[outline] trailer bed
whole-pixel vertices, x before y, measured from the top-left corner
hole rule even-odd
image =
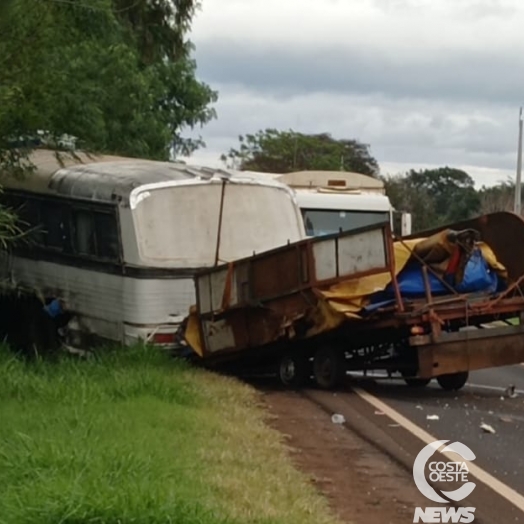
[[[524,362],[524,296],[520,288],[524,271],[524,265],[508,259],[510,251],[493,249],[500,267],[508,267],[504,290],[495,292],[465,293],[452,292],[443,296],[434,296],[428,283],[432,265],[422,263],[425,287],[425,296],[414,299],[401,296],[398,280],[398,245],[394,241],[387,223],[302,241],[201,272],[196,276],[197,302],[184,328],[184,339],[201,360],[211,365],[235,361],[242,365],[266,360],[276,363],[282,381],[286,382],[286,369],[291,386],[308,376],[313,376],[321,387],[333,387],[347,370],[386,369],[389,373],[400,372],[408,383],[422,385],[435,376],[444,384],[461,385],[470,370]],[[485,235],[497,238],[497,229],[511,227],[514,235],[524,235],[524,222],[514,214],[496,213],[469,223],[470,228],[478,227]],[[375,309],[368,315],[363,313],[362,306],[369,298],[358,292],[388,285],[394,298],[393,303]],[[431,233],[440,234],[445,228]]]

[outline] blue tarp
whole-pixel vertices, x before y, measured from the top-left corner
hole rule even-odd
[[[504,288],[504,283],[488,265],[480,249],[476,249],[470,257],[466,265],[462,282],[455,287],[452,275],[446,276],[444,280],[459,293],[469,293],[480,292],[493,293]],[[420,298],[425,296],[425,290],[422,266],[418,261],[412,259],[399,274],[397,278],[401,295],[406,298]],[[364,308],[363,313],[368,314],[379,308],[394,304],[394,292],[392,284],[389,284],[384,291],[379,292],[372,296],[370,304]],[[452,292],[429,270],[428,277],[432,295],[436,296],[449,294]]]

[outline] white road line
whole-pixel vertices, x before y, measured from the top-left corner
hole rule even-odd
[[[434,437],[373,395],[355,386],[353,390],[364,400],[385,414],[394,421],[399,424],[426,444],[429,444],[440,439]],[[524,497],[517,492],[482,469],[473,463],[468,463],[468,468],[471,474],[488,487],[492,489],[507,500],[521,511],[524,512]],[[456,455],[449,452],[441,453],[449,459],[455,460]]]
[[[469,382],[465,385],[468,387],[475,388],[484,389],[503,392],[507,390],[507,387],[501,387],[485,385],[469,383]],[[515,389],[515,393],[522,394],[524,394],[524,390],[520,389]]]

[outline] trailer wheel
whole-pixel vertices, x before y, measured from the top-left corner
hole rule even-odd
[[[301,387],[306,384],[310,377],[311,368],[308,356],[305,352],[294,350],[292,351],[286,351],[281,357],[279,362],[278,373],[280,381],[284,386],[295,388]]]
[[[427,386],[430,382],[432,378],[422,378],[416,377],[416,371],[408,370],[402,370],[401,372],[403,379],[407,386],[414,388],[422,388]]]
[[[425,387],[430,383],[431,379],[419,378],[404,378],[406,385],[412,388],[421,388]]]
[[[469,372],[460,372],[457,373],[441,375],[437,377],[437,381],[441,388],[447,391],[459,390],[465,385],[467,381],[469,376]]]
[[[323,389],[332,389],[339,386],[346,374],[346,369],[343,354],[332,347],[322,347],[315,353],[313,367],[313,372],[316,384]]]

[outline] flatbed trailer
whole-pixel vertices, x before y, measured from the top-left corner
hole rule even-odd
[[[299,388],[311,379],[321,388],[335,388],[349,371],[385,370],[389,376],[399,372],[409,386],[424,386],[434,377],[444,389],[460,389],[466,382],[469,371],[524,362],[524,293],[520,290],[524,279],[524,222],[513,213],[494,213],[458,225],[463,229],[474,230],[487,240],[494,254],[508,272],[504,291],[460,294],[450,287],[450,294],[433,296],[427,275],[435,271],[421,259],[425,288],[424,298],[406,299],[400,292],[395,264],[395,246],[389,224],[381,224],[339,234],[305,240],[200,272],[195,276],[197,303],[183,328],[185,341],[193,350],[199,361],[210,367],[228,367],[240,370],[260,366],[273,366],[283,384]],[[339,312],[330,307],[330,292],[339,285],[351,284],[373,276],[391,285],[394,302],[365,316]],[[453,225],[418,236],[431,235],[457,227]]]

